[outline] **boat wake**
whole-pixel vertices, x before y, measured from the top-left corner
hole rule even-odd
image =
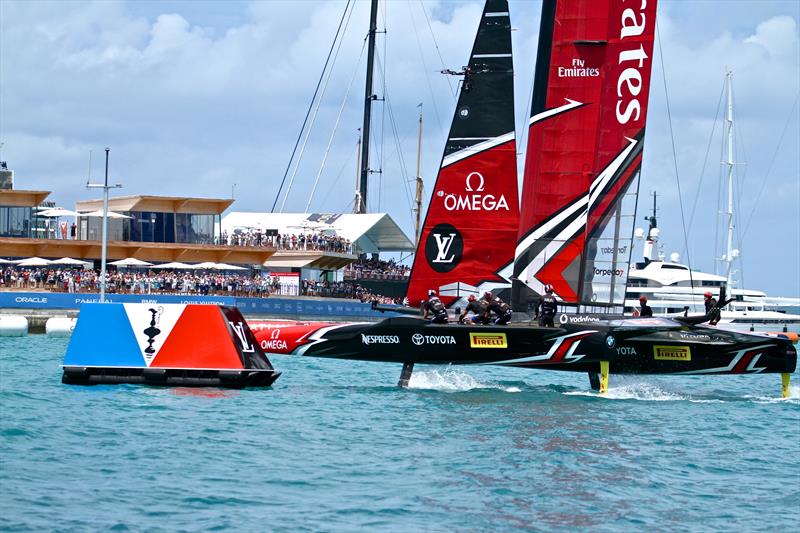
[[[800,404],[800,385],[791,385],[789,391],[789,395],[787,398],[777,397],[755,396],[746,396],[747,399],[758,403],[764,403],[766,404],[787,402],[793,404]]]
[[[667,401],[687,401],[691,403],[725,403],[729,401],[749,401],[757,403],[777,403],[788,402],[794,404],[800,404],[800,385],[791,385],[789,398],[749,395],[722,398],[718,397],[692,395],[678,392],[665,388],[663,383],[652,379],[630,376],[617,376],[616,382],[610,383],[608,391],[606,395],[601,396],[599,392],[591,390],[567,391],[562,394],[570,396],[583,396],[598,397],[603,399],[612,400]]]
[[[572,391],[564,392],[565,395],[584,396],[591,396],[609,400],[629,400],[652,401],[688,401],[694,403],[724,403],[722,399],[699,398],[669,390],[663,387],[663,383],[650,379],[635,378],[619,376],[617,383],[610,383],[607,394],[601,396],[599,392],[591,390],[583,391]]]
[[[409,382],[408,388],[412,389],[433,390],[448,392],[460,392],[478,389],[495,389],[507,392],[521,392],[520,388],[512,386],[505,386],[495,383],[490,382],[486,383],[480,381],[462,370],[451,367],[445,367],[441,369],[435,369],[423,371],[414,371]]]

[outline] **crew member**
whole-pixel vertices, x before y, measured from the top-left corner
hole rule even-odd
[[[710,291],[706,291],[704,294],[704,302],[706,313],[706,315],[709,319],[709,325],[716,325],[720,318],[720,311],[717,306],[717,302]]]
[[[442,302],[438,297],[435,290],[431,289],[428,292],[429,299],[423,304],[423,319],[427,319],[432,323],[448,323],[448,318],[446,308]]]
[[[639,316],[644,317],[652,317],[653,313],[652,308],[647,304],[648,298],[644,295],[639,296],[640,308],[640,312]]]
[[[464,311],[459,317],[459,322],[470,325],[475,324],[487,324],[489,320],[487,309],[487,303],[482,299],[478,299],[473,295],[468,296],[468,303]]]
[[[495,313],[498,317],[492,322],[497,325],[504,325],[509,323],[512,317],[512,311],[508,304],[498,297],[496,297],[490,292],[488,291],[484,294],[483,299],[487,309],[487,320],[491,312]]]
[[[535,309],[535,319],[538,318],[540,327],[554,327],[554,318],[557,311],[557,302],[553,294],[553,286],[548,284],[549,285],[545,285],[545,293],[540,298]]]

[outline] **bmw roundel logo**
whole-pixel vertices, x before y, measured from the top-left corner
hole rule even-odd
[[[422,334],[417,333],[412,336],[412,342],[416,345],[422,345],[424,341],[424,338]]]
[[[460,119],[465,119],[469,118],[470,114],[470,109],[468,106],[464,106],[458,110],[457,115]]]
[[[615,345],[615,340],[613,336],[610,335],[606,337],[606,343],[609,348],[613,348]]]

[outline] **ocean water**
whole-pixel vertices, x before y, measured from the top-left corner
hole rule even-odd
[[[586,375],[488,367],[419,367],[408,390],[395,388],[400,365],[274,356],[271,361],[284,373],[271,389],[236,391],[123,385],[83,387],[61,385],[59,367],[68,340],[32,336],[0,339],[0,529],[10,531],[335,531],[376,530],[395,531],[614,530],[738,531],[799,530],[800,519],[800,375],[794,374],[790,400],[780,400],[780,376],[611,378],[611,393],[603,399],[589,389]]]

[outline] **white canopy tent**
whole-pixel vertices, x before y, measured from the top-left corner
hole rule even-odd
[[[246,267],[244,267],[223,263],[209,262],[198,263],[191,266],[195,269],[202,270],[200,269],[211,270],[246,270]]]
[[[321,233],[344,238],[354,243],[357,252],[366,253],[414,251],[414,244],[387,213],[349,214],[270,213],[232,212],[221,219],[221,230],[230,235],[236,230],[249,229],[262,231],[267,230],[277,230],[281,235],[286,234]]]
[[[88,266],[89,262],[71,258],[67,257],[63,257],[63,258],[49,262],[53,265],[78,266]]]
[[[110,262],[109,264],[120,267],[139,267],[152,266],[152,263],[134,258],[127,258]]]
[[[155,269],[196,269],[195,265],[188,264],[179,262],[172,262],[168,263],[160,264],[152,266]]]
[[[81,215],[78,212],[59,207],[55,207],[39,211],[36,216],[50,217],[71,216],[73,217]]]
[[[215,270],[246,270],[246,268],[244,267],[222,263],[215,263],[213,267],[209,267]]]
[[[37,257],[33,257],[22,260],[16,262],[17,266],[26,267],[32,267],[47,266],[51,264],[51,261]]]

